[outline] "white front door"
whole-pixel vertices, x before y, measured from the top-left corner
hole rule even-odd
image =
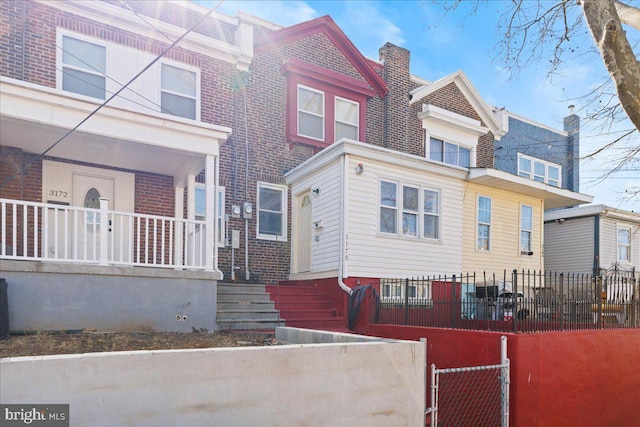
[[[61,206],[57,212],[55,208],[48,209],[47,220],[47,235],[46,246],[43,250],[46,258],[85,261],[99,261],[100,236],[99,227],[102,220],[98,214],[75,211],[64,212],[65,206],[99,209],[99,198],[109,198],[108,209],[123,212],[132,212],[134,204],[135,174],[45,160],[43,164],[43,202]],[[123,263],[130,263],[133,250],[133,220],[122,215],[104,219],[109,227],[108,260]]]
[[[114,179],[98,177],[74,173],[72,179],[72,205],[80,207],[99,209],[100,207],[99,198],[105,198],[109,199],[108,206],[108,210],[113,210],[114,200]],[[76,236],[73,243],[77,245],[75,252],[78,259],[95,261],[100,259],[100,227],[102,221],[110,221],[106,218],[102,218],[98,215],[93,213],[85,213],[74,221],[74,225]],[[109,250],[112,246],[111,239],[109,239]]]
[[[312,213],[310,191],[308,190],[295,196],[296,218],[296,229],[293,249],[294,263],[294,273],[300,273],[309,272],[311,269],[311,253],[312,223],[311,219]]]

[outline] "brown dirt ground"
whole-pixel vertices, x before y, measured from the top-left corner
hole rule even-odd
[[[130,333],[105,333],[84,331],[76,333],[58,333],[38,332],[34,334],[20,335],[11,335],[5,339],[0,341],[0,358],[8,357],[82,353],[120,351],[172,349],[185,349],[223,347],[256,346],[278,345],[273,332],[249,331],[233,331],[180,333],[166,332],[154,333],[150,332]]]

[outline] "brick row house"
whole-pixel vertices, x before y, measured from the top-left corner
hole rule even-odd
[[[184,330],[220,327],[215,316],[221,281],[250,282],[284,295],[294,287],[323,294],[323,311],[344,319],[348,289],[359,283],[379,283],[381,279],[485,269],[543,268],[543,210],[590,202],[592,197],[494,168],[494,144],[508,133],[502,116],[489,107],[462,71],[430,83],[410,74],[410,52],[388,43],[381,47],[378,61],[365,58],[329,16],[284,28],[244,14],[229,18],[193,4],[164,2],[96,2],[6,1],[2,3],[2,189],[2,261],[19,314],[10,313],[17,329],[38,329],[48,322],[55,328],[140,329]],[[98,106],[150,63],[149,69],[96,113]],[[26,310],[32,295],[53,294],[35,312]],[[171,43],[198,20],[203,19],[178,45],[152,63]],[[285,321],[296,317],[276,301]]]

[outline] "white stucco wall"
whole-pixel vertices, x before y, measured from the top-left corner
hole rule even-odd
[[[14,358],[0,359],[0,404],[34,402],[70,404],[70,425],[113,426],[157,426],[162,425],[189,426],[273,426],[277,425],[386,426],[424,426],[423,412],[425,405],[425,347],[423,343],[402,341],[379,341],[329,344],[304,344],[264,347],[125,352]]]

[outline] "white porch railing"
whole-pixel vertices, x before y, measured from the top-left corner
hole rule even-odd
[[[60,262],[67,263],[87,263],[99,265],[113,265],[195,269],[205,269],[206,234],[204,221],[190,220],[107,210],[107,199],[101,199],[100,209],[96,209],[5,199],[0,199],[1,228],[0,233],[0,258],[5,259]]]

